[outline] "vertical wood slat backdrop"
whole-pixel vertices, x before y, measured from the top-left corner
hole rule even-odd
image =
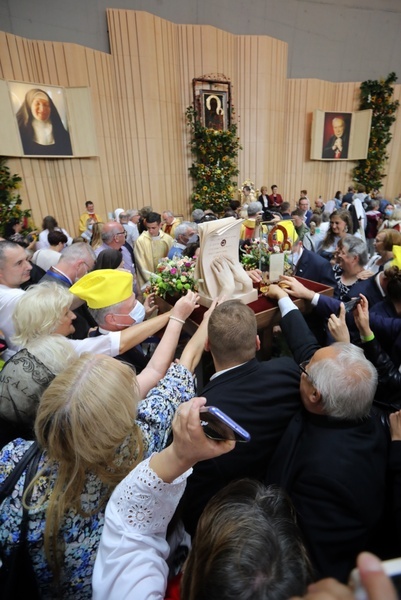
[[[142,11],[107,10],[111,55],[73,44],[29,40],[0,32],[0,77],[4,79],[66,86],[90,86],[99,150],[99,157],[76,159],[10,159],[10,167],[23,177],[24,186],[21,192],[25,206],[31,207],[37,226],[46,214],[53,214],[62,226],[76,235],[78,217],[86,200],[93,200],[103,219],[117,207],[130,208],[151,204],[158,211],[169,208],[188,217],[192,210],[188,199],[193,185],[187,173],[191,162],[188,130],[185,120],[185,110],[192,102],[192,78],[211,73],[222,73],[232,81],[233,102],[238,120],[238,133],[244,150],[240,152],[238,184],[249,177],[257,186],[277,184],[285,200],[296,201],[301,188],[306,188],[312,201],[320,194],[328,200],[339,189],[344,191],[351,180],[352,162],[309,161],[312,114],[314,109],[352,111],[358,108],[359,83],[333,83],[315,80],[287,80],[287,43],[265,36],[238,36],[209,26],[177,25]],[[401,168],[401,123],[395,123],[385,186],[386,196],[391,198],[400,192]],[[401,99],[401,86],[397,84],[395,96]]]

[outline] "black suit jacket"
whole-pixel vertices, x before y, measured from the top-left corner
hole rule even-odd
[[[288,492],[297,512],[298,521],[318,577],[335,577],[345,582],[353,567],[358,553],[369,548],[383,514],[385,494],[385,480],[388,445],[384,429],[380,422],[373,417],[357,422],[348,422],[310,413],[302,409],[292,419],[270,464],[267,482],[278,484]]]
[[[356,555],[361,551],[369,548],[383,513],[388,442],[385,430],[379,418],[373,415],[362,421],[345,421],[311,413],[302,408],[293,417],[270,463],[266,483],[274,483],[284,487],[289,494],[296,508],[298,519],[318,577],[333,576],[345,582],[355,563]],[[300,347],[299,334],[297,323],[303,316],[295,311],[287,315],[291,319],[283,319],[281,326],[291,349],[297,353]]]
[[[333,270],[329,261],[317,254],[304,248],[301,256],[296,266],[295,274],[300,277],[317,282],[332,287],[336,287],[336,282]]]
[[[201,394],[207,398],[207,405],[216,406],[237,422],[251,434],[250,443],[237,443],[233,451],[216,459],[204,461],[197,464],[192,475],[188,480],[187,487],[184,498],[184,523],[188,532],[193,534],[200,515],[209,499],[219,490],[233,480],[248,477],[264,480],[268,463],[288,423],[299,407],[299,391],[300,371],[296,362],[289,358],[280,358],[260,363],[255,359],[222,374],[208,383]],[[309,358],[318,346],[301,316],[302,325],[300,349],[298,354],[302,360]]]

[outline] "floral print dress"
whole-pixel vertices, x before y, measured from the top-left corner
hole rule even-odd
[[[44,546],[44,537],[46,510],[49,496],[57,474],[57,465],[52,464],[43,473],[33,491],[29,512],[28,538],[28,546],[42,598],[52,600],[58,598],[79,600],[90,599],[92,595],[91,581],[94,562],[104,522],[105,503],[98,509],[100,499],[104,496],[106,488],[94,474],[89,473],[81,498],[83,511],[88,513],[95,511],[90,517],[84,516],[71,510],[66,514],[60,530],[60,535],[64,542],[64,561],[58,585],[54,584],[52,572],[45,557]],[[166,375],[138,406],[137,423],[142,431],[144,443],[144,458],[164,448],[171,432],[171,423],[177,407],[195,395],[193,376],[183,365],[172,364]],[[7,554],[18,543],[22,509],[21,501],[24,485],[25,475],[24,471],[11,495],[2,502],[0,513],[0,545]],[[32,442],[17,439],[5,446],[0,454],[0,486],[27,450]],[[39,470],[46,465],[46,454],[44,451],[39,464]],[[123,444],[119,451],[123,455],[128,449],[128,445]]]

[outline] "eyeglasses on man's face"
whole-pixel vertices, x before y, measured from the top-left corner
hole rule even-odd
[[[310,362],[310,360],[309,360],[301,362],[299,365],[298,365],[302,373],[305,374],[308,379],[314,384],[314,380],[313,379],[306,369]]]
[[[122,235],[126,236],[127,235],[127,231],[126,233],[125,229],[122,231],[118,232],[114,235],[117,235],[115,236]]]

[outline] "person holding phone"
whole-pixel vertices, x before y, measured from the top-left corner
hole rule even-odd
[[[105,505],[115,487],[141,460],[165,448],[171,436],[171,423],[177,408],[194,396],[193,372],[202,355],[207,327],[207,320],[214,305],[207,312],[200,326],[185,347],[179,360],[174,362],[162,375],[156,373],[165,358],[169,365],[184,321],[196,301],[196,295],[191,293],[180,300],[179,313],[175,313],[155,353],[160,352],[152,373],[136,375],[129,366],[108,356],[86,352],[68,365],[64,371],[53,379],[37,403],[35,435],[43,452],[33,483],[32,503],[29,507],[29,531],[33,532],[27,541],[27,550],[31,558],[42,598],[76,598],[82,600],[92,598],[91,577],[104,520]],[[9,555],[18,543],[22,515],[20,510],[24,489],[24,473],[18,481],[14,491],[0,505],[0,551],[2,558]],[[0,486],[32,443],[18,438],[6,445],[0,454]],[[176,467],[180,468],[187,458],[181,453],[182,445],[176,445],[179,451]],[[149,390],[149,375],[156,377],[156,385]],[[168,348],[160,349],[167,334]],[[146,505],[141,505],[145,512],[136,514],[146,516]],[[42,373],[36,368],[34,376],[39,377]],[[232,443],[228,442],[226,448],[231,449]]]
[[[262,600],[274,593],[283,598],[304,592],[311,577],[310,564],[297,527],[290,502],[282,491],[248,479],[234,482],[213,498],[204,511],[182,576],[167,591],[168,569],[166,561],[170,548],[166,537],[167,527],[182,494],[193,467],[198,461],[211,460],[231,452],[235,445],[235,441],[216,441],[207,437],[202,429],[200,411],[206,402],[206,398],[194,398],[179,408],[173,421],[173,441],[170,446],[139,464],[115,489],[106,508],[105,523],[93,573],[93,600],[119,600],[123,598],[181,598],[187,600],[203,597],[213,600],[230,600],[251,587],[253,600]]]

